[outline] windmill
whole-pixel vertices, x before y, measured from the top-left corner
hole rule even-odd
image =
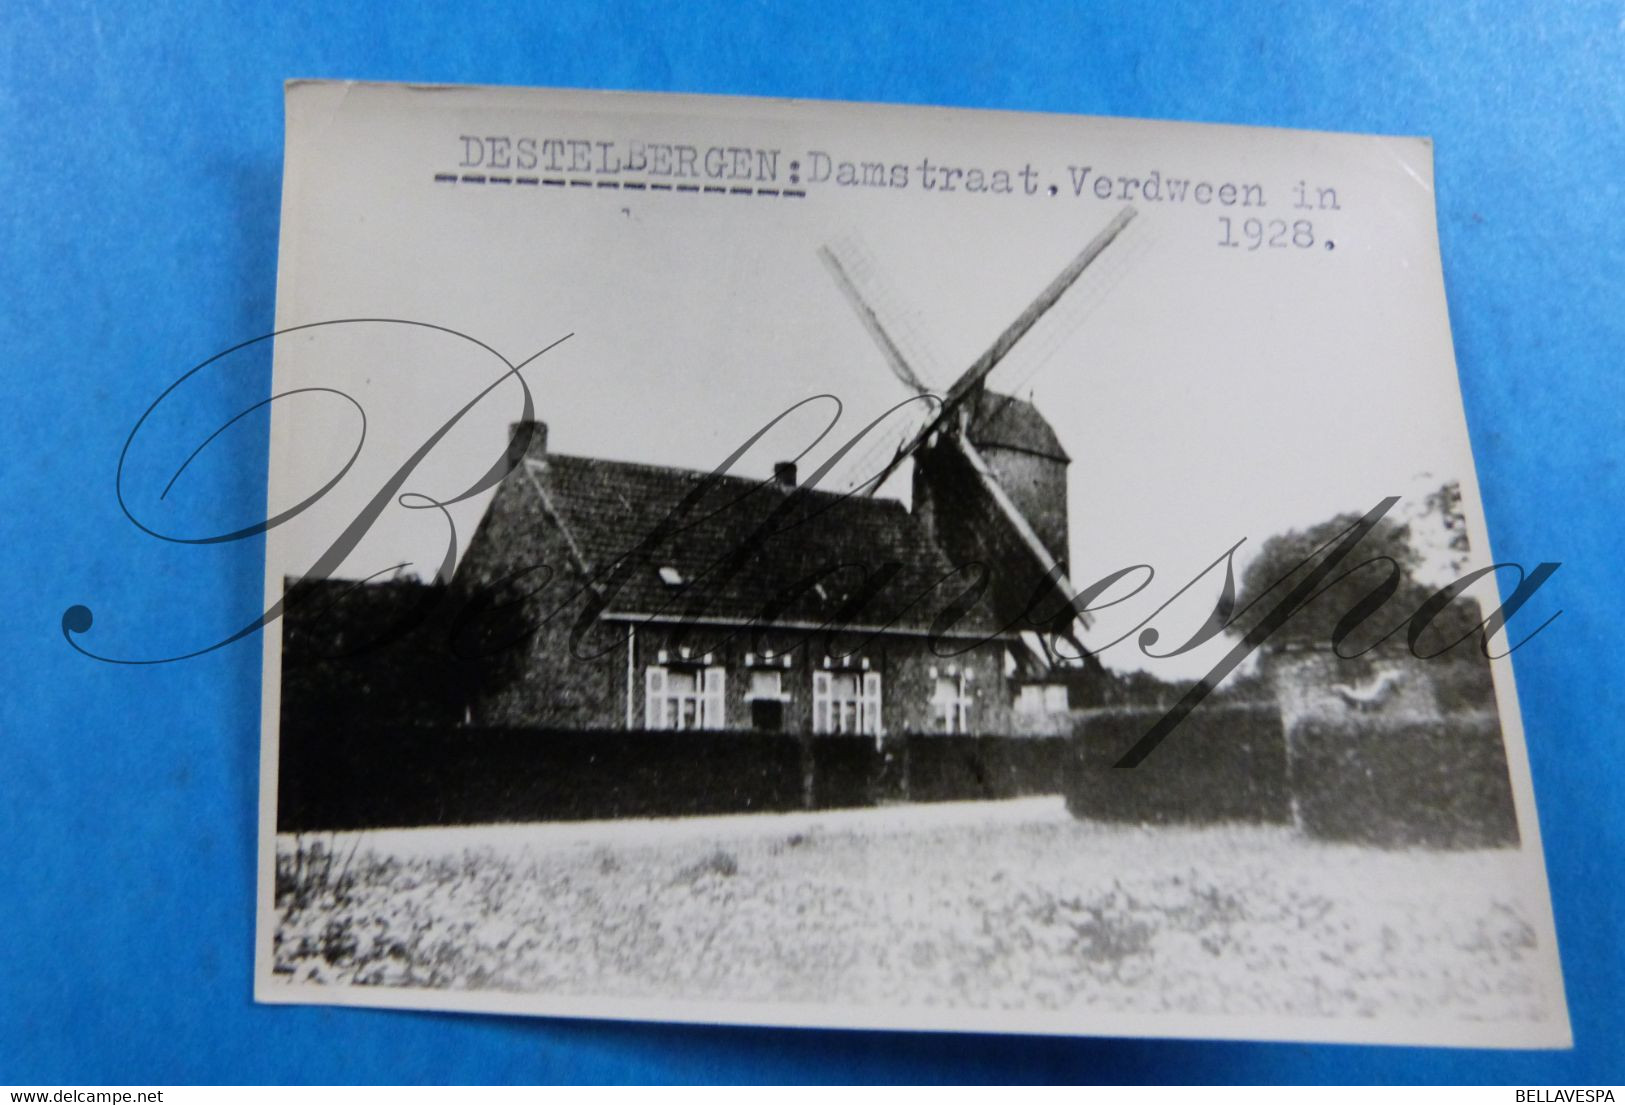
[[[1080,657],[1087,654],[1077,636],[1076,591],[1069,580],[1065,501],[1065,456],[1048,425],[1030,405],[987,389],[989,376],[1129,226],[1137,211],[1127,205],[1074,257],[998,337],[941,395],[939,404],[911,424],[878,474],[859,485],[873,496],[905,460],[915,460],[914,508],[936,529],[939,540],[959,564],[978,562],[991,566],[994,606],[1008,625],[1041,610],[1046,624],[1022,632],[1036,665],[1046,670],[1056,661],[1055,637],[1066,637]],[[866,259],[827,244],[818,253],[900,383],[919,396],[933,396],[928,369],[903,326],[887,325],[880,306],[886,297]],[[1050,468],[1011,469],[991,462],[977,442],[988,443],[1016,420],[1039,426],[1053,444]]]

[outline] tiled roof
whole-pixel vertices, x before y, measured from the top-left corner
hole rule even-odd
[[[1031,403],[1015,397],[982,390],[977,397],[970,421],[969,438],[976,447],[1000,447],[1018,450],[1062,461],[1070,460],[1050,424]]]
[[[695,617],[769,621],[763,612],[779,604],[772,623],[896,628],[922,632],[967,589],[966,575],[937,585],[955,569],[919,519],[896,501],[782,487],[774,482],[722,476],[706,486],[706,472],[553,454],[529,461],[509,478],[527,480],[561,524],[588,571],[602,583],[615,578],[617,565],[624,566],[624,578],[607,603],[609,612],[680,615],[692,605]],[[953,625],[954,632],[986,634],[997,628],[990,609],[979,603]],[[868,584],[875,589],[858,609],[842,614],[843,607]],[[639,545],[671,517],[672,529],[641,553]],[[718,561],[737,553],[735,562],[720,566]],[[684,510],[685,498],[699,496]]]

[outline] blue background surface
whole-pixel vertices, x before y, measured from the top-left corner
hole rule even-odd
[[[0,452],[0,1082],[728,1080],[1485,1081],[1543,1084],[1622,1080],[1625,832],[1618,625],[1625,288],[1625,6],[1380,3],[1351,8],[1291,4],[949,5],[583,4],[436,6],[36,4],[0,8],[0,355],[5,384]],[[69,649],[57,626],[65,608],[83,602],[97,612],[90,643],[118,656],[162,656],[220,639],[258,614],[261,545],[182,546],[149,538],[120,514],[113,477],[125,435],[163,388],[204,356],[271,329],[280,184],[282,79],[297,76],[527,84],[857,99],[1432,135],[1451,320],[1489,523],[1502,559],[1564,562],[1542,597],[1566,613],[1517,660],[1577,1045],[1573,1052],[1508,1054],[1370,1048],[747,1030],[254,1006],[250,1000],[260,651],[257,638],[182,664],[136,667],[91,662]],[[195,475],[190,501],[264,502],[264,427],[248,449]],[[213,426],[269,393],[263,357],[189,394],[186,409]]]

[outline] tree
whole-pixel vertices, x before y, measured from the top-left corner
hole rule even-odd
[[[1344,656],[1360,652],[1381,642],[1403,648],[1407,643],[1413,619],[1445,583],[1417,579],[1426,565],[1416,539],[1415,526],[1440,526],[1445,539],[1426,543],[1448,547],[1455,555],[1450,566],[1459,570],[1468,551],[1458,485],[1450,482],[1425,497],[1423,510],[1404,523],[1386,515],[1331,571],[1309,598],[1263,645],[1267,649],[1292,644],[1326,647],[1337,641]],[[1226,631],[1238,637],[1250,632],[1302,582],[1361,518],[1357,513],[1345,513],[1302,531],[1293,531],[1268,539],[1243,573],[1235,613]],[[1472,647],[1477,635],[1471,632],[1484,618],[1475,599],[1459,596],[1431,618],[1415,644],[1417,654],[1427,656],[1469,638],[1462,647]]]

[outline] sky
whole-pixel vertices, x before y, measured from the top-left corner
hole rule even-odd
[[[397,99],[369,93],[291,104],[277,326],[332,319],[383,318],[430,322],[479,339],[513,363],[554,346],[522,371],[556,452],[710,469],[778,414],[817,395],[839,399],[839,421],[799,463],[805,475],[860,426],[909,396],[817,255],[826,243],[873,264],[864,288],[922,378],[945,388],[1126,203],[1073,192],[1073,170],[1260,182],[1267,210],[1135,200],[1136,219],[989,379],[990,386],[1032,398],[1069,451],[1073,579],[1080,586],[1134,564],[1155,569],[1146,589],[1098,619],[1093,644],[1130,628],[1240,540],[1239,564],[1269,536],[1462,479],[1481,535],[1433,228],[1430,151],[1415,140],[985,113],[796,107],[736,102],[649,105],[594,95],[543,104],[510,93]],[[276,388],[309,390],[274,405],[272,508],[301,500],[345,466],[365,415],[366,438],[354,466],[320,503],[271,535],[269,577],[301,573],[421,442],[508,369],[468,339],[424,327],[371,323],[309,329],[277,339]],[[699,146],[736,143],[900,163],[1032,167],[1042,189],[1031,197],[807,184],[805,197],[688,195],[436,184],[432,175],[458,162],[461,133],[674,134]],[[444,499],[464,489],[499,456],[523,395],[509,379],[471,409],[402,487]],[[410,573],[432,575],[449,542],[445,513],[389,508],[336,572],[361,578],[406,562]],[[827,397],[803,404],[736,464],[740,474],[763,477],[815,441],[838,407]],[[1216,650],[1156,662],[1127,641],[1102,655],[1107,664],[1182,679],[1206,672]],[[1167,642],[1202,623],[1220,582],[1212,575],[1158,620]],[[1336,187],[1336,210],[1296,211],[1294,185],[1307,179]],[[457,547],[465,547],[490,492],[450,509]],[[1309,218],[1311,246],[1290,245],[1298,217]],[[907,499],[907,479],[893,479],[885,491]],[[1264,241],[1249,250],[1252,216]]]

